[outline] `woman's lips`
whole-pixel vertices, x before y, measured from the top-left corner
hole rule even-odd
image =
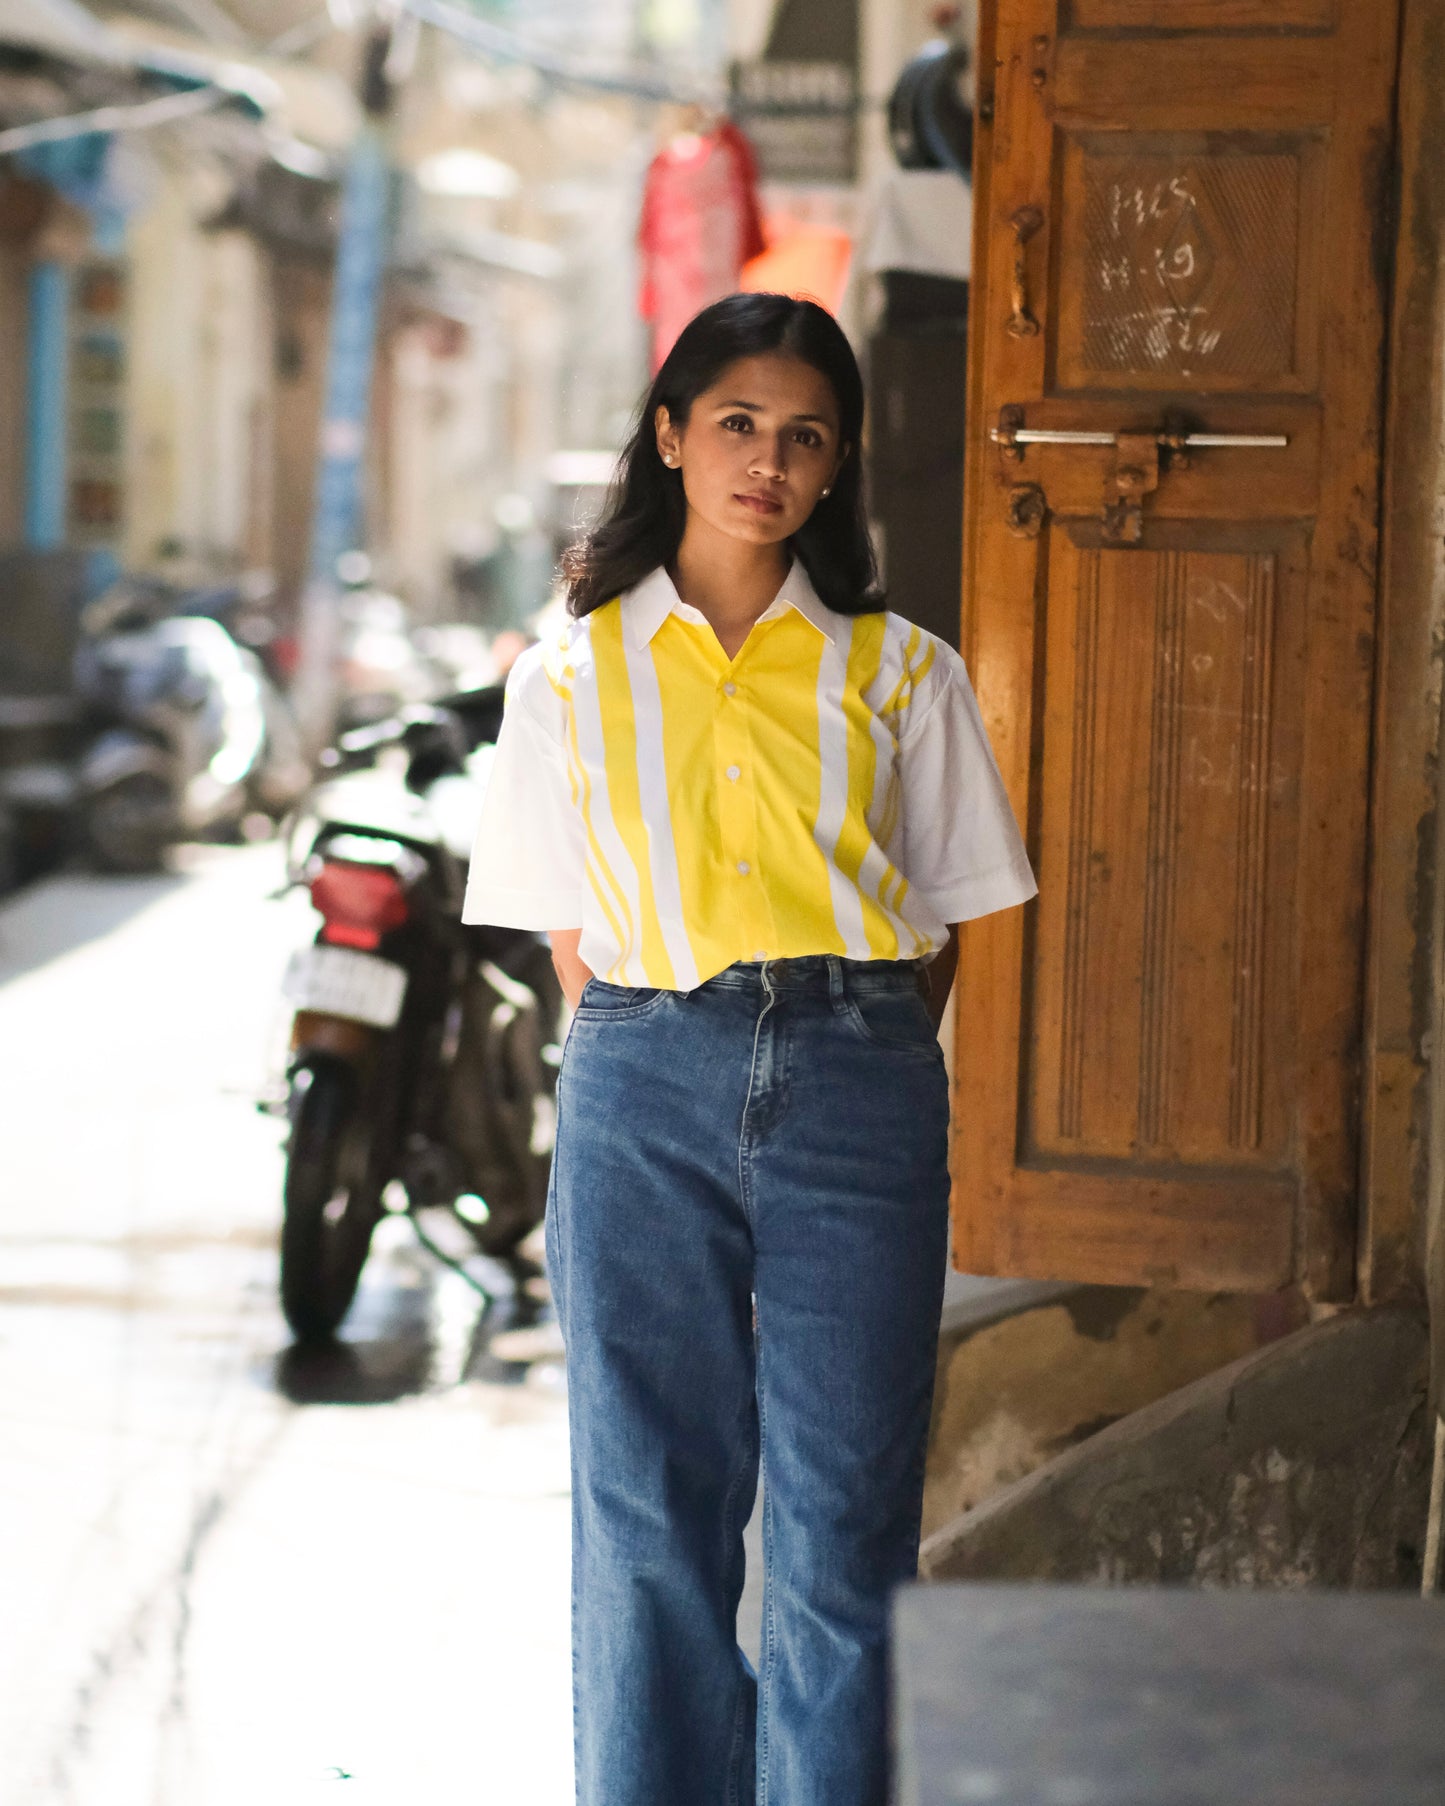
[[[771,515],[782,511],[782,502],[773,496],[745,493],[740,493],[734,496],[738,502],[759,515]]]

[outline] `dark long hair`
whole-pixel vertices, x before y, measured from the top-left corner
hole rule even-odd
[[[883,607],[875,555],[864,509],[859,448],[864,416],[863,384],[852,349],[835,319],[816,303],[780,294],[739,292],[705,308],[685,327],[658,372],[640,408],[625,447],[602,516],[588,536],[566,554],[563,565],[570,614],[584,616],[676,558],[687,516],[681,473],[664,465],[656,446],[655,411],[664,406],[675,425],[685,426],[694,401],[736,360],[777,351],[796,356],[827,378],[836,398],[847,455],[829,490],[790,541],[821,600],[836,612],[853,616]]]

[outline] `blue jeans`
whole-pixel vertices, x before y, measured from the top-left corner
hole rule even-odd
[[[820,957],[732,967],[689,994],[588,983],[566,1042],[547,1229],[549,1270],[568,1356],[573,1489],[574,1708],[579,1806],[880,1806],[886,1799],[886,1619],[890,1590],[916,1573],[923,1472],[946,1253],[948,1096],[941,1054],[911,965]],[[736,1614],[743,1582],[743,1535],[762,1459],[765,1568],[761,1662],[756,1676],[736,1643]]]

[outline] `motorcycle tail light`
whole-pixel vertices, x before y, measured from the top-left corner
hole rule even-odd
[[[325,861],[309,884],[312,903],[325,919],[320,938],[330,943],[368,950],[376,948],[385,933],[404,924],[410,911],[404,887],[394,872],[385,868]]]

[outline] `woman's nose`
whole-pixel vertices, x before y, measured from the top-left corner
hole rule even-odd
[[[750,465],[750,474],[764,478],[779,479],[786,475],[786,465],[784,444],[780,437],[775,439],[759,434],[756,438]]]

